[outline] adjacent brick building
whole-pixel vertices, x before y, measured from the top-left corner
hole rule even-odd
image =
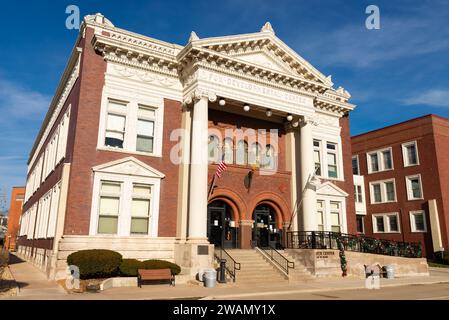
[[[357,211],[358,231],[379,238],[410,242],[421,242],[423,246],[423,253],[429,257],[449,246],[449,119],[434,115],[428,115],[352,137],[353,168]]]
[[[67,66],[29,157],[28,173],[19,244],[19,254],[47,271],[50,277],[65,277],[65,259],[71,252],[88,248],[104,248],[119,251],[125,257],[141,259],[157,258],[175,261],[193,276],[200,267],[212,265],[214,246],[245,248],[270,244],[283,245],[286,232],[300,230],[328,230],[354,233],[356,228],[351,165],[351,151],[349,130],[350,94],[341,87],[334,89],[331,79],[322,74],[276,37],[269,22],[258,33],[201,39],[193,31],[185,47],[165,42],[117,28],[101,14],[85,17]],[[218,164],[223,161],[228,165],[226,171],[212,183]],[[315,175],[321,178],[321,184],[313,187],[310,182]]]
[[[7,230],[4,241],[5,243],[5,248],[10,251],[16,251],[16,242],[18,234],[18,231],[22,209],[25,193],[25,187],[13,187],[11,192],[10,205],[9,209]]]

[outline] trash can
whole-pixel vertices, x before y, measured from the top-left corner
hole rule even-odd
[[[217,273],[215,270],[211,269],[207,270],[206,270],[203,275],[205,287],[212,288],[216,286],[217,274]]]
[[[392,265],[388,265],[385,267],[387,275],[387,279],[394,279],[394,266]]]

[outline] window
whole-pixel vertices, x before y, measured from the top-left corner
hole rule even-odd
[[[337,170],[337,152],[336,154],[337,145],[333,143],[327,143],[327,157],[328,177],[331,178],[336,178],[338,177]]]
[[[372,152],[367,153],[367,157],[368,173],[372,173],[389,170],[393,169],[393,165],[392,150],[391,148],[386,148],[388,149],[384,149]]]
[[[213,135],[209,136],[208,150],[208,154],[209,160],[211,162],[218,162],[220,156],[219,155],[219,140],[217,136]]]
[[[317,227],[318,231],[325,231],[324,224],[324,211],[325,213],[324,206],[324,202],[325,201],[319,200],[317,202]]]
[[[232,164],[234,160],[233,139],[228,137],[224,139],[223,154],[224,152],[224,162],[228,164]]]
[[[357,233],[365,234],[364,220],[366,218],[362,215],[356,215],[356,221]]]
[[[136,151],[146,152],[153,153],[154,133],[155,114],[155,110],[147,107],[139,106],[138,110],[137,129]]]
[[[377,214],[373,215],[373,232],[376,233],[398,233],[400,232],[399,223],[399,218],[398,213],[388,213],[384,214]]]
[[[421,177],[420,175],[416,175],[414,176],[407,176],[406,178],[407,194],[408,200],[410,200],[423,199],[423,195],[421,181]]]
[[[411,231],[414,232],[426,232],[427,230],[426,223],[425,214],[423,210],[419,210],[417,211],[411,211],[410,213],[410,217]]]
[[[404,165],[405,167],[417,165],[419,164],[418,153],[417,146],[417,142],[415,141],[411,141],[413,142],[409,142],[402,144],[402,149]]]
[[[394,202],[396,201],[395,184],[395,183],[394,179],[390,179],[392,180],[370,182],[370,187],[371,203],[375,203]]]
[[[331,212],[330,210],[331,222],[331,231],[334,232],[341,232],[340,217],[340,211],[341,203],[339,202],[330,201],[330,206]]]
[[[116,234],[117,230],[120,202],[121,188],[121,184],[118,182],[114,182],[102,181],[101,184],[100,194],[99,211],[98,229],[98,233],[105,234]]]
[[[251,149],[249,155],[248,162],[249,164],[259,166],[260,164],[260,152],[261,148],[259,143],[254,143],[251,145]]]
[[[131,227],[130,234],[148,234],[149,230],[150,205],[151,195],[151,185],[133,184],[133,196],[131,210]]]
[[[313,141],[314,151],[314,158],[315,168],[315,172],[317,176],[321,176],[322,175],[321,170],[321,142],[317,140],[315,140]]]
[[[354,175],[360,175],[359,164],[359,159],[357,155],[352,157],[352,170]]]
[[[241,165],[247,165],[248,163],[248,145],[246,141],[242,140],[241,140],[237,143],[236,160],[236,164]]]
[[[108,113],[107,118],[107,125],[105,137],[105,146],[113,147],[122,149],[124,146],[125,124],[126,117],[124,116]]]
[[[276,163],[275,152],[274,147],[269,144],[267,145],[266,146],[265,151],[262,163],[262,168],[273,169],[277,168],[276,167]]]
[[[354,185],[354,196],[355,202],[359,203],[363,203],[363,202],[362,185]]]

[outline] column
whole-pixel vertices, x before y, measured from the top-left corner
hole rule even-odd
[[[299,231],[302,221],[299,220],[301,216],[300,213],[301,208],[300,206],[300,202],[302,198],[302,191],[301,185],[302,185],[299,168],[300,168],[299,154],[296,154],[299,152],[300,148],[299,128],[295,128],[289,125],[286,129],[286,169],[291,171],[291,206],[292,210],[291,225],[289,220],[288,225],[284,227],[286,232],[293,231]]]
[[[188,241],[207,241],[207,198],[208,192],[207,188],[208,180],[208,154],[207,150],[208,142],[208,97],[204,96],[200,96],[195,101],[193,111],[193,116],[191,136],[191,159],[189,189],[189,214]]]
[[[316,231],[316,193],[314,187],[310,185],[310,179],[314,172],[313,148],[312,123],[305,118],[301,125],[300,134],[301,167],[302,199],[303,231]]]

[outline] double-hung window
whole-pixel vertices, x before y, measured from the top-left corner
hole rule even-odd
[[[359,233],[364,234],[365,232],[364,222],[365,216],[363,215],[356,215],[356,219],[357,233]]]
[[[151,185],[139,184],[133,184],[133,195],[131,209],[131,227],[130,234],[148,234],[149,230],[149,222],[151,210],[150,202],[151,200]]]
[[[123,149],[125,146],[125,139],[126,117],[127,107],[126,103],[118,102],[110,100],[108,103],[106,126],[105,139],[104,144],[106,147],[110,147]]]
[[[330,207],[331,227],[331,231],[334,232],[341,232],[341,223],[340,219],[341,213],[341,202],[331,201],[330,203]]]
[[[314,153],[314,157],[315,173],[317,176],[321,176],[322,175],[321,156],[321,143],[319,140],[315,140],[313,141]]]
[[[356,185],[355,183],[354,188],[354,194],[355,202],[358,203],[363,203],[363,202],[362,185]]]
[[[107,181],[101,181],[100,194],[99,209],[98,232],[100,234],[117,234],[118,221],[120,209],[121,187],[121,183],[117,182]]]
[[[372,216],[373,220],[373,232],[376,233],[396,233],[400,232],[399,223],[399,218],[398,213],[387,213],[385,214],[375,214]]]
[[[375,203],[394,202],[396,201],[395,183],[394,179],[391,180],[370,182],[370,187],[371,203]]]
[[[402,144],[402,149],[404,165],[405,167],[417,165],[419,164],[418,151],[417,147],[417,143],[416,141],[413,141]]]
[[[352,157],[352,170],[354,175],[360,175],[359,160],[358,156],[357,155]]]
[[[418,175],[408,176],[406,178],[407,194],[408,200],[412,200],[423,199],[422,185],[421,182],[421,177],[418,173]]]
[[[325,210],[325,205],[323,200],[318,200],[317,203],[317,227],[318,231],[325,231],[325,226],[324,228],[325,222],[324,223]]]
[[[391,148],[392,147],[367,153],[367,157],[368,173],[372,173],[384,171],[393,169],[393,163],[392,150]]]
[[[423,210],[419,210],[417,211],[411,211],[410,213],[410,217],[411,231],[414,232],[426,232],[427,230],[425,215],[424,211]]]
[[[155,110],[151,108],[143,106],[139,106],[138,109],[137,128],[136,147],[136,151],[151,153],[153,153],[154,145],[154,138],[155,116]]]
[[[336,178],[338,177],[337,170],[337,145],[334,143],[329,143],[329,141],[326,145],[327,149],[327,159],[328,177],[331,178]]]

